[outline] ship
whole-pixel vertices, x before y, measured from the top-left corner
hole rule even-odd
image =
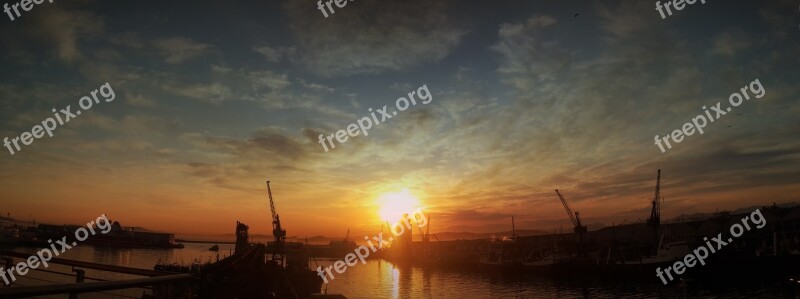
[[[346,298],[338,294],[321,294],[323,281],[316,271],[309,269],[309,249],[302,242],[286,242],[286,231],[282,226],[273,199],[269,180],[267,180],[267,188],[272,219],[272,229],[274,240],[263,244],[250,242],[248,225],[237,221],[235,230],[236,240],[233,254],[214,263],[198,264],[189,266],[177,265],[156,265],[162,270],[191,273],[196,277],[195,286],[199,298],[219,298],[223,299],[250,298]]]
[[[488,245],[485,251],[481,253],[478,260],[478,264],[482,269],[493,270],[516,270],[521,267],[523,260],[520,256],[519,251],[519,246],[518,241],[519,237],[516,233],[515,228],[514,218],[512,215],[512,233],[510,237],[506,236],[499,239],[491,240]]]
[[[176,242],[174,234],[149,231],[141,228],[129,227],[123,227],[118,221],[114,221],[111,226],[111,230],[108,233],[91,235],[84,243],[98,247],[125,248],[149,248],[153,249],[162,248],[166,249],[173,248],[184,248],[184,244]]]

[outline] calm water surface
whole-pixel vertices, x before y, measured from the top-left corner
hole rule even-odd
[[[606,282],[549,280],[544,278],[474,272],[463,273],[451,271],[425,269],[416,267],[397,267],[390,263],[378,260],[371,260],[366,264],[358,264],[339,274],[334,271],[335,278],[326,287],[328,293],[340,293],[351,299],[384,298],[605,298],[786,298],[780,287],[767,285],[710,287],[690,286],[684,290],[675,286],[665,287],[659,284],[626,283],[622,282],[610,283]],[[207,249],[214,244],[192,243],[181,249],[111,249],[80,246],[70,249],[59,257],[104,264],[150,269],[159,261],[175,262],[188,264],[195,260],[206,261],[215,261],[218,254]],[[35,271],[17,280],[18,285],[37,285],[72,282],[73,277]],[[129,289],[88,295],[80,298],[139,298],[145,289]],[[129,275],[87,270],[86,277],[112,280],[135,278]],[[225,258],[234,245],[220,245],[219,258]],[[47,270],[70,273],[72,267],[52,265]],[[312,267],[332,265],[333,260],[319,260],[310,263]],[[18,247],[14,251],[32,253],[39,249]],[[38,298],[65,298],[65,296],[50,296]]]
[[[714,288],[689,287],[684,290],[677,287],[665,287],[659,284],[627,283],[623,281],[614,283],[591,281],[553,280],[536,276],[526,276],[478,272],[463,273],[451,271],[425,269],[417,267],[397,267],[385,261],[370,261],[366,265],[358,264],[340,275],[334,271],[335,278],[327,285],[328,293],[341,293],[350,298],[477,298],[785,298],[779,288],[761,285]],[[333,261],[318,263],[322,265],[331,265]]]

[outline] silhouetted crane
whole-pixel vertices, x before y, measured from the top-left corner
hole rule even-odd
[[[268,193],[269,197],[272,219],[274,242],[274,247],[275,251],[273,253],[272,260],[283,266],[283,246],[285,242],[286,234],[286,230],[282,229],[280,219],[275,207],[271,191],[270,185],[270,181],[267,180]]]
[[[511,239],[515,241],[518,239],[518,235],[516,234],[515,227],[515,220],[513,215],[512,217],[512,234]]]
[[[659,245],[659,238],[660,220],[661,204],[663,200],[662,196],[660,194],[660,176],[662,170],[658,169],[657,180],[654,197],[651,203],[652,206],[650,218],[648,219],[647,224],[649,226],[653,229],[654,241],[655,248],[657,249]]]
[[[556,189],[555,190],[564,207],[574,226],[574,231],[578,237],[579,245],[583,245],[585,241],[585,236],[587,232],[587,227],[582,225],[579,216],[579,212],[573,212],[567,203],[565,199],[559,191],[560,190]]]
[[[427,242],[430,240],[429,227],[430,229],[431,214],[429,213],[427,217],[426,228],[426,232],[424,235],[423,240]]]
[[[422,228],[417,225],[421,238],[422,241],[425,245],[430,239],[429,231],[430,225],[430,212],[427,217],[426,230],[427,231],[423,232]]]

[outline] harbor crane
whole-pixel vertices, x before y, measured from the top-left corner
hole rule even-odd
[[[270,186],[270,182],[271,181],[267,180],[268,193],[269,197],[272,219],[274,242],[274,249],[272,257],[272,260],[276,262],[282,266],[284,261],[283,250],[283,246],[285,242],[286,236],[286,230],[282,228],[279,216],[276,210],[273,199]]]
[[[558,189],[555,190],[558,196],[566,211],[574,226],[574,230],[578,237],[579,245],[583,245],[585,241],[585,236],[587,232],[587,227],[581,224],[578,211],[573,213],[573,211],[568,205],[565,199]]]
[[[651,203],[652,206],[650,218],[647,221],[647,225],[652,228],[654,236],[654,245],[659,247],[659,237],[660,221],[661,205],[663,201],[663,198],[660,193],[660,176],[662,170],[658,169],[657,178],[654,197]]]
[[[430,224],[431,214],[429,213],[427,217],[426,230],[426,231],[423,237],[423,241],[428,242],[429,242],[430,238],[429,230],[430,228]]]
[[[429,232],[430,224],[430,212],[427,217],[427,221],[426,228],[425,232],[423,232],[421,227],[419,227],[419,224],[417,227],[420,233],[421,238],[423,243],[426,244],[430,241],[430,236]]]
[[[514,216],[512,216],[512,233],[511,240],[516,241],[518,239],[518,235],[516,234],[515,227],[515,223]]]

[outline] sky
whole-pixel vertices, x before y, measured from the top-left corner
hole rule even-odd
[[[237,220],[250,224],[251,234],[271,234],[271,218],[265,181],[269,178],[278,213],[289,236],[372,234],[383,224],[379,212],[384,195],[408,191],[431,215],[431,231],[491,232],[509,230],[514,215],[517,228],[547,230],[571,225],[553,189],[559,189],[589,227],[643,221],[648,217],[658,168],[662,170],[663,217],[798,201],[800,183],[799,100],[800,14],[796,1],[700,1],[662,19],[652,1],[401,1],[353,0],[326,18],[313,1],[172,1],[165,2],[64,0],[36,5],[13,20],[0,14],[0,138],[15,138],[69,105],[77,111],[80,99],[107,82],[115,94],[114,101],[102,101],[11,156],[6,147],[0,156],[0,213],[26,221],[83,224],[103,214],[126,225],[182,234],[231,234]],[[654,143],[655,134],[664,137],[719,101],[726,107],[729,95],[759,79],[765,95],[750,99],[664,153]],[[364,118],[425,85],[431,101],[415,105],[326,152],[318,140]]]

